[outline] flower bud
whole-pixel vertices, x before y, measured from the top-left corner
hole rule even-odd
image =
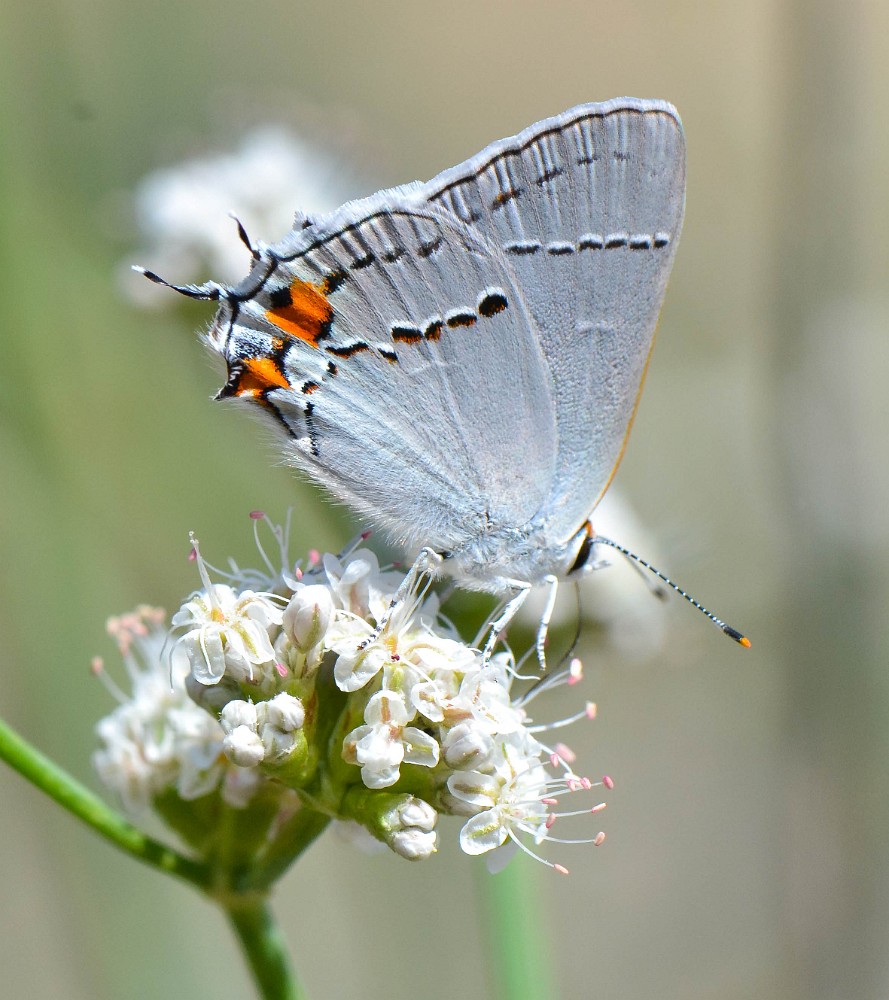
[[[494,741],[481,727],[470,722],[464,722],[455,726],[447,732],[442,744],[446,763],[454,770],[475,770],[483,766],[490,758],[494,750]]]
[[[290,639],[301,652],[307,652],[322,641],[333,619],[334,611],[333,599],[328,588],[321,585],[307,585],[295,593],[283,613],[283,628]]]
[[[260,723],[271,726],[286,733],[290,733],[303,727],[305,713],[302,703],[298,698],[286,693],[281,693],[260,706],[264,710]]]
[[[405,828],[412,827],[425,831],[431,831],[436,824],[438,816],[436,810],[423,799],[412,796],[398,806],[397,814],[399,821]]]
[[[437,834],[433,831],[427,832],[416,828],[412,827],[393,834],[389,841],[389,845],[394,852],[404,858],[411,861],[425,860],[437,851]]]
[[[266,752],[263,742],[254,730],[245,725],[240,725],[227,734],[223,741],[223,750],[227,757],[235,764],[241,767],[249,768],[257,766],[263,761]]]
[[[241,700],[235,700],[227,703],[223,708],[220,714],[219,721],[225,733],[229,734],[239,727],[245,727],[254,731],[257,727],[257,709],[253,703]]]

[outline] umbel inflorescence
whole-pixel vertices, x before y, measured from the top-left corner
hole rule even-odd
[[[194,539],[192,552],[202,583],[166,624],[162,613],[147,607],[108,623],[124,657],[132,685],[130,697],[115,689],[120,705],[97,726],[102,748],[94,755],[98,774],[132,811],[151,807],[194,848],[206,855],[221,849],[215,831],[237,829],[238,862],[249,867],[271,857],[283,859],[311,818],[319,829],[329,819],[356,823],[405,859],[424,859],[436,851],[439,814],[463,816],[460,845],[468,855],[491,853],[492,868],[500,865],[519,847],[561,873],[565,866],[539,856],[541,842],[600,844],[605,834],[577,839],[557,837],[556,819],[601,811],[592,789],[612,782],[606,777],[595,783],[574,771],[572,751],[546,734],[571,722],[595,717],[595,706],[588,703],[573,717],[546,723],[531,715],[545,691],[581,680],[579,660],[541,677],[526,678],[508,648],[485,661],[478,649],[463,642],[442,613],[427,580],[418,580],[406,599],[390,608],[404,574],[381,567],[362,539],[339,556],[314,553],[297,565],[287,564],[287,532],[255,514],[270,530],[281,553],[271,560],[261,548],[263,570],[210,571]]]

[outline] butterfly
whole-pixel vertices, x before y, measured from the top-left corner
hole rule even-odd
[[[628,551],[594,533],[590,517],[617,469],[631,428],[683,219],[685,187],[685,145],[679,114],[668,102],[626,98],[579,106],[497,142],[426,183],[414,182],[356,200],[321,218],[298,215],[292,232],[277,245],[250,244],[253,269],[235,288],[216,284],[170,286],[187,295],[220,303],[206,342],[226,362],[227,380],[217,397],[246,405],[278,432],[287,460],[408,550],[421,550],[413,572],[446,572],[461,586],[505,596],[485,649],[486,656],[533,586],[544,582],[551,588],[537,640],[540,657],[558,582],[590,567],[597,541]],[[745,637],[702,609],[737,642]]]

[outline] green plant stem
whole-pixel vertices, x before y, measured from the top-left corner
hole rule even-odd
[[[234,896],[227,900],[221,900],[240,943],[262,1000],[305,1000],[305,994],[296,980],[290,966],[283,937],[263,894]]]
[[[537,872],[522,858],[517,858],[503,871],[493,876],[482,870],[478,875],[483,881],[480,887],[488,914],[488,931],[494,957],[492,975],[494,979],[491,995],[502,1000],[554,1000],[556,992],[547,945],[548,935],[540,929],[546,926],[536,888]]]
[[[199,888],[206,890],[210,881],[210,874],[206,866],[187,858],[165,845],[145,835],[60,767],[46,757],[0,719],[0,757],[25,778],[116,846],[142,862],[186,881]]]
[[[330,817],[304,805],[281,827],[266,853],[258,857],[254,869],[250,874],[248,883],[249,889],[266,890],[297,860],[326,827],[330,822]]]

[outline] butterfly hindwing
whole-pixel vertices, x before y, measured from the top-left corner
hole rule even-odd
[[[545,512],[553,537],[563,537],[577,529],[604,492],[618,462],[634,414],[680,229],[684,203],[684,139],[676,110],[664,102],[621,99],[607,103],[582,106],[536,124],[512,139],[502,140],[422,186],[425,197],[474,227],[504,253],[518,278],[551,373],[554,390],[558,436],[557,468]]]

